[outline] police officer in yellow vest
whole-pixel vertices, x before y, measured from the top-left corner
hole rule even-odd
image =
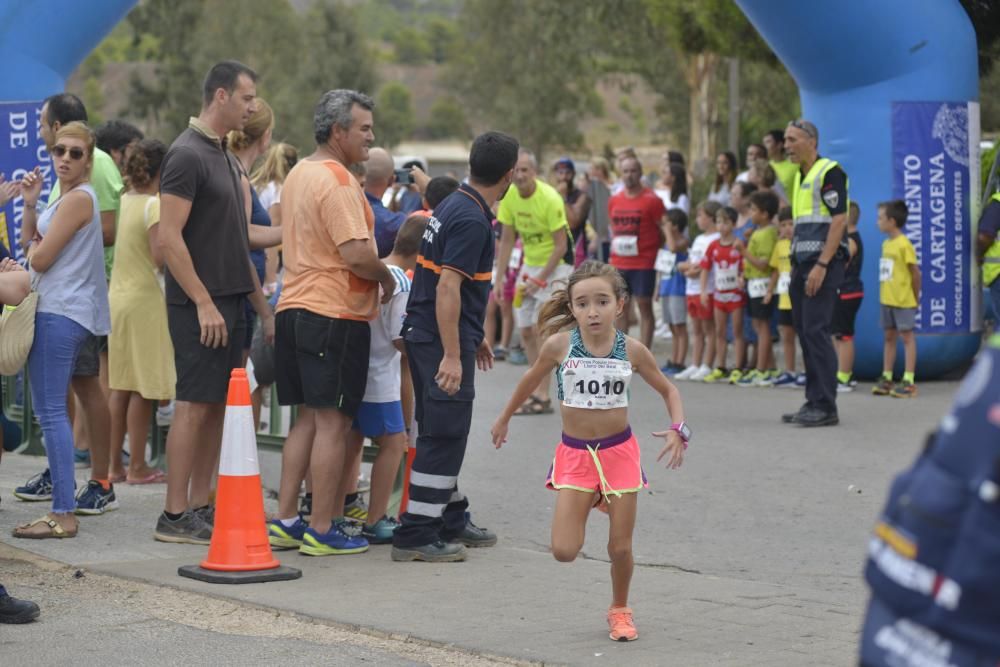
[[[1000,278],[1000,238],[998,234],[1000,230],[1000,193],[994,193],[984,209],[978,228],[977,243],[977,258],[983,269],[982,277],[984,286],[989,290],[992,304],[992,311],[995,323],[995,330],[1000,329]]]
[[[831,322],[839,285],[842,281],[848,255],[846,241],[846,215],[849,204],[847,175],[836,162],[818,155],[818,131],[814,124],[806,120],[791,121],[785,131],[785,149],[789,159],[799,167],[790,194],[794,220],[792,247],[792,273],[789,293],[792,303],[793,322],[802,348],[806,374],[806,403],[795,413],[783,415],[782,421],[808,427],[836,425],[839,421],[836,403],[837,357],[831,338]]]

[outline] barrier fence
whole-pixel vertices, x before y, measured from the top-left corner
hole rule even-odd
[[[29,379],[27,369],[15,376],[2,377],[3,399],[2,405],[4,414],[10,419],[20,425],[22,432],[21,443],[15,452],[29,455],[44,456],[45,451],[40,427],[34,417],[31,404]],[[268,413],[267,428],[257,433],[257,446],[259,450],[281,453],[288,430],[295,422],[296,411],[294,407],[285,412],[277,402],[276,389],[272,384],[270,391],[270,404]],[[150,465],[166,470],[166,438],[170,427],[157,425],[154,410],[148,442]],[[403,497],[407,457],[405,455],[395,478],[387,514],[392,517],[398,514]],[[372,464],[379,450],[370,440],[366,440],[362,453],[363,463]]]

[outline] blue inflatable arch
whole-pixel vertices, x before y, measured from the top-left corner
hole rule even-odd
[[[739,5],[799,84],[804,115],[820,128],[820,152],[842,163],[851,178],[851,197],[862,207],[862,232],[867,258],[863,272],[867,293],[858,321],[856,371],[865,376],[876,376],[881,366],[881,333],[878,327],[878,255],[882,239],[874,225],[876,202],[896,197],[905,198],[912,211],[906,233],[917,241],[925,287],[921,302],[918,373],[922,378],[943,374],[969,361],[979,347],[979,279],[972,258],[972,222],[976,217],[978,178],[978,78],[976,40],[971,23],[957,0],[806,3],[795,0],[737,0]],[[0,107],[10,102],[36,102],[64,88],[67,76],[134,5],[136,0],[103,0],[98,3],[0,0],[0,62],[5,63],[5,75],[0,80]],[[11,128],[3,136],[10,141]]]
[[[917,247],[923,278],[918,335],[918,377],[927,378],[941,375],[966,363],[976,354],[980,343],[980,279],[974,261],[972,224],[978,217],[979,161],[978,72],[976,38],[970,19],[957,0],[894,0],[811,3],[798,0],[735,0],[799,85],[804,116],[820,128],[820,153],[841,163],[850,177],[850,198],[861,206],[861,233],[866,255],[863,271],[866,293],[857,324],[855,372],[873,378],[881,371],[882,334],[879,328],[878,259],[883,238],[875,224],[877,202],[896,198],[905,199],[911,212],[906,231]],[[901,373],[902,348],[897,365]]]
[[[136,4],[136,0],[101,0],[97,2],[83,2],[60,0],[0,0],[0,62],[4,62],[4,74],[0,81],[0,102],[13,101],[38,101],[63,90],[68,76],[130,10]]]
[[[43,196],[47,195],[54,181],[50,160],[39,132],[41,103],[46,97],[64,90],[66,78],[135,4],[135,0],[102,0],[98,2],[71,2],[67,0],[35,0],[31,2],[0,0],[0,62],[4,63],[4,73],[0,80],[0,172],[8,179],[16,180],[37,166],[41,167],[44,179]],[[24,259],[20,241],[20,224],[23,213],[23,200],[19,196],[0,208],[0,239],[18,260]]]

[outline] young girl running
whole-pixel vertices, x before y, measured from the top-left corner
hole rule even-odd
[[[629,384],[634,370],[662,397],[673,425],[651,434],[666,441],[656,460],[666,459],[668,469],[680,467],[691,431],[685,423],[679,391],[661,373],[651,352],[639,342],[615,329],[614,323],[625,307],[626,283],[616,269],[594,259],[583,263],[569,278],[567,289],[556,291],[540,312],[539,324],[544,342],[535,363],[525,374],[490,432],[497,449],[506,441],[509,420],[547,373],[555,370],[564,430],[546,484],[558,492],[552,527],[551,550],[559,562],[572,562],[583,546],[587,516],[595,505],[610,515],[608,552],[611,560],[612,602],[607,615],[612,641],[631,641],[638,637],[627,595],[634,567],[631,546],[637,506],[637,491],[648,485],[640,465],[639,445],[628,424]]]

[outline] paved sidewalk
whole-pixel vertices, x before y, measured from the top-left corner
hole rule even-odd
[[[177,566],[199,562],[205,548],[155,543],[151,535],[164,487],[117,487],[123,509],[103,517],[84,517],[78,539],[33,543],[9,537],[12,525],[45,512],[45,506],[15,501],[9,491],[43,466],[41,459],[7,455],[0,467],[0,541],[88,570],[289,611],[346,626],[410,636],[471,651],[548,664],[599,665],[853,665],[865,590],[860,575],[867,537],[892,475],[910,462],[950,402],[955,383],[925,384],[916,400],[874,399],[863,384],[855,394],[841,396],[842,426],[810,431],[778,424],[779,413],[796,409],[802,400],[799,391],[680,385],[695,438],[681,471],[667,471],[655,465],[656,443],[647,434],[662,427],[666,417],[657,397],[639,383],[632,391],[633,428],[640,437],[651,488],[642,494],[634,546],[637,565],[631,596],[641,640],[626,645],[609,642],[604,617],[611,593],[606,553],[607,518],[594,512],[583,557],[570,565],[556,563],[546,551],[554,495],[541,486],[559,431],[557,416],[514,418],[510,443],[498,453],[489,444],[488,430],[508,390],[523,369],[502,365],[488,378],[480,378],[473,432],[460,484],[472,500],[475,522],[497,530],[501,542],[492,549],[473,550],[467,563],[434,565],[390,563],[387,547],[373,547],[367,555],[313,559],[279,551],[282,561],[304,570],[301,581],[225,587],[177,577]],[[266,487],[277,483],[278,457],[261,455]]]

